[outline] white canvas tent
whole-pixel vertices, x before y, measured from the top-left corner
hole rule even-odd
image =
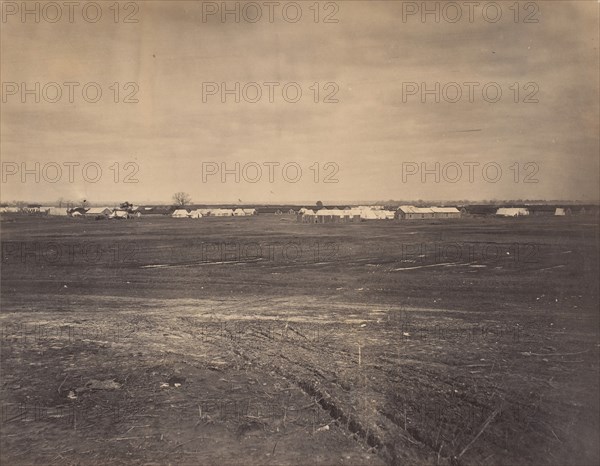
[[[556,208],[554,216],[566,216],[568,212],[569,212],[570,215],[570,211],[567,210],[569,209],[561,208]]]
[[[190,214],[187,210],[188,209],[176,209],[172,214],[171,216],[174,218],[187,218],[191,215]]]
[[[361,219],[378,219],[378,215],[376,211],[368,208],[364,208],[360,210],[360,215]]]
[[[233,210],[231,209],[214,209],[211,211],[211,215],[214,216],[222,217],[223,216],[233,216],[234,214]]]
[[[115,210],[110,216],[110,218],[117,219],[127,219],[129,216],[127,211],[121,210]]]

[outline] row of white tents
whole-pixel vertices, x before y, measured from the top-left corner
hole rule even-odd
[[[403,219],[429,219],[452,218],[461,218],[462,212],[455,207],[417,207],[410,205],[403,205],[398,208],[396,212],[396,218]]]
[[[298,220],[307,223],[352,222],[366,220],[378,220],[440,218],[461,218],[461,211],[454,207],[427,207],[401,206],[396,210],[387,210],[379,206],[360,206],[355,208],[348,208],[343,210],[335,208],[331,209],[322,209],[315,211],[304,208],[300,210]]]
[[[120,208],[98,207],[85,208],[81,207],[70,209],[63,207],[46,207],[29,205],[25,207],[9,206],[0,206],[0,213],[18,213],[57,216],[123,218],[154,216],[170,216],[174,218],[233,217],[257,215],[257,209],[251,208],[203,208],[199,209],[159,207],[137,207],[133,206],[128,211]],[[404,205],[395,210],[387,210],[382,206],[364,206],[340,208],[324,208],[313,210],[309,208],[301,208],[298,212],[298,221],[309,223],[342,222],[368,220],[415,219],[459,218],[464,215],[471,215],[468,207],[459,210],[455,207],[417,207],[409,205]],[[571,209],[567,207],[543,207],[529,209],[524,207],[503,207],[490,211],[486,215],[495,215],[501,217],[518,217],[534,215],[542,215],[567,216],[571,215]],[[282,214],[279,210],[274,214]]]
[[[499,208],[496,213],[497,216],[508,217],[513,217],[530,216],[530,211],[526,208]],[[557,207],[554,212],[554,216],[566,216],[571,215],[571,209],[567,208]]]
[[[224,209],[220,208],[208,209],[195,209],[177,208],[169,215],[173,218],[194,218],[213,217],[250,216],[258,214],[256,209]],[[144,208],[136,209],[130,212],[122,210],[116,209],[112,211],[108,208],[90,208],[82,215],[89,216],[105,216],[109,218],[121,218],[142,217],[153,212],[153,208],[150,208],[147,213]]]
[[[368,219],[373,220],[387,220],[394,219],[395,213],[394,211],[385,210],[376,206],[360,206],[355,208],[342,209],[334,208],[329,209],[325,208],[314,211],[307,208],[300,209],[298,213],[298,220],[305,223],[319,223],[354,222]]]
[[[142,217],[147,215],[154,214],[156,209],[152,207],[147,208],[141,207],[128,210],[115,208],[105,207],[78,208],[72,209],[53,207],[44,207],[40,209],[32,210],[25,210],[14,207],[4,207],[0,209],[0,213],[35,213],[54,216],[88,217],[122,218],[129,218]],[[160,215],[169,215],[174,218],[199,218],[212,216],[216,217],[243,216],[250,216],[258,214],[256,209],[224,209],[220,208],[206,209],[193,209],[179,208],[170,213],[170,209],[160,209]]]
[[[124,219],[128,218],[132,215],[128,211],[121,209],[114,209],[106,207],[94,207],[85,209],[83,208],[78,208],[70,210],[65,210],[66,214],[73,217],[103,217],[117,219]],[[48,212],[49,215],[64,215],[61,213],[56,214]]]
[[[196,218],[211,217],[250,216],[257,215],[257,211],[253,208],[245,209],[240,208],[236,209],[223,209],[219,208],[213,209],[200,209],[190,210],[183,208],[175,210],[170,216],[174,218]]]
[[[13,213],[36,214],[48,215],[63,216],[68,216],[67,208],[52,207],[43,207],[37,206],[33,207],[29,206],[25,207],[8,206],[0,207],[0,213]]]
[[[404,205],[399,207],[396,211],[386,210],[382,207],[374,206],[362,206],[355,208],[347,208],[343,210],[336,208],[325,208],[318,210],[313,210],[306,208],[302,208],[298,213],[298,221],[306,223],[322,223],[351,222],[365,220],[380,220],[399,219],[403,220],[420,219],[445,219],[460,218],[467,213],[464,209],[460,210],[455,207],[417,207],[409,205]],[[496,210],[495,215],[501,217],[516,217],[529,216],[530,212],[527,208],[503,207]],[[566,216],[572,214],[569,208],[556,208],[554,212],[554,216]]]

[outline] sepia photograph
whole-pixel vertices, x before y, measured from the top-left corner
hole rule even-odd
[[[600,464],[600,4],[598,0],[403,1],[399,0],[74,0],[0,0],[0,466],[331,466],[539,466],[595,466]]]

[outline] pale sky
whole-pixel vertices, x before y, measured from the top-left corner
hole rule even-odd
[[[13,2],[4,2],[1,36],[1,153],[3,165],[2,202],[18,200],[49,202],[59,199],[169,203],[175,191],[188,191],[195,203],[242,202],[278,203],[312,201],[337,202],[397,199],[554,199],[595,201],[599,199],[599,116],[598,3],[594,1],[536,1],[537,10],[525,10],[525,2],[520,2],[519,21],[515,22],[513,2],[498,2],[503,16],[495,23],[486,21],[479,5],[470,23],[468,7],[462,6],[462,20],[450,24],[451,9],[436,23],[432,14],[423,23],[419,13],[402,18],[410,2],[378,1],[320,2],[319,22],[315,22],[313,1],[299,2],[303,17],[296,23],[286,21],[279,6],[269,23],[268,6],[259,1],[264,16],[255,23],[229,15],[224,23],[218,14],[202,19],[209,2],[137,1],[136,23],[114,23],[113,2],[100,2],[103,16],[95,23],[85,21],[78,7],[70,24],[66,6],[61,19],[53,24],[42,15],[38,24],[30,14],[23,23],[19,11],[11,16]],[[235,102],[233,95],[223,104],[220,94],[202,97],[203,83],[259,83],[264,94],[258,102]],[[432,101],[435,96],[403,95],[407,82],[433,86],[459,82],[464,95],[456,103]],[[246,177],[256,178],[255,163],[263,167],[262,175],[255,183],[212,175],[203,181],[203,164],[234,169],[235,161],[247,166]],[[31,95],[21,103],[21,82],[33,89],[37,81],[42,89],[49,82],[61,83],[62,97],[56,104]],[[420,173],[403,178],[403,167],[434,167],[437,162],[449,178],[456,178],[455,163],[464,169],[455,183],[430,175],[422,182]],[[103,93],[98,103],[85,102],[80,91],[87,82],[97,82]],[[503,95],[497,103],[486,102],[481,93],[485,83],[498,83]],[[303,170],[298,183],[285,182],[281,169],[285,163],[297,164]],[[294,82],[302,88],[302,96],[296,104],[284,100],[282,86]],[[85,181],[80,167],[93,162],[103,169],[99,182]],[[488,162],[500,167],[503,173],[496,183],[483,179],[482,166]],[[22,162],[32,169],[40,163],[40,182],[31,175],[21,180]],[[128,81],[138,84],[137,103],[122,103],[133,88],[122,88]],[[324,89],[325,83],[335,83],[337,104],[322,102],[335,86]],[[278,82],[272,104],[264,82]],[[70,104],[66,82],[80,83]],[[337,166],[336,183],[323,183],[323,178]],[[465,82],[478,83],[471,103]],[[122,1],[119,20],[134,11]],[[122,181],[137,166],[136,184]],[[65,162],[77,162],[71,183]],[[267,163],[280,163],[274,167],[274,182],[270,184]],[[56,178],[55,163],[64,168],[56,184],[45,180]],[[120,82],[119,104],[109,86]],[[472,184],[466,163],[475,162]],[[318,104],[310,87],[319,82]],[[523,103],[534,90],[537,103]],[[321,22],[331,12],[338,23]],[[530,172],[538,183],[522,182]],[[56,94],[52,87],[46,88],[49,101]],[[514,82],[521,88],[515,104]],[[537,23],[522,22],[530,13]],[[315,184],[315,161],[321,169]],[[115,162],[121,167],[115,183]],[[55,14],[49,7],[44,14],[50,18]],[[448,101],[456,92],[448,88]],[[226,2],[232,10],[237,2]],[[494,179],[494,168],[486,173]],[[296,170],[286,172],[293,179]]]

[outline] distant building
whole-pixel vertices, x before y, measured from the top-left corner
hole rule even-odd
[[[343,212],[344,219],[349,222],[360,222],[362,217],[361,216],[362,211],[358,209],[346,208]]]
[[[396,218],[409,220],[414,219],[433,219],[435,215],[432,209],[427,207],[419,207],[404,205],[406,206],[400,206],[396,212]]]
[[[48,215],[53,216],[66,216],[68,215],[67,210],[69,209],[62,207],[49,207],[48,210]]]
[[[526,207],[528,208],[530,216],[551,216],[555,215],[556,207],[549,205],[530,205]]]
[[[299,210],[297,216],[297,221],[305,223],[345,223],[360,222],[363,220],[385,220],[394,218],[394,212],[380,209],[369,206],[355,207],[344,206],[342,207],[326,207],[314,211],[304,207]]]
[[[112,209],[111,209],[107,207],[95,207],[87,209],[83,215],[87,217],[98,217],[103,216],[108,218],[112,213]]]
[[[461,218],[462,212],[455,207],[418,207],[407,205],[399,207],[395,214],[395,218],[407,220],[418,219],[438,219]]]
[[[315,213],[313,210],[303,207],[298,210],[296,217],[298,222],[309,223],[314,223],[315,218]],[[309,216],[311,217],[309,220]]]
[[[477,217],[493,216],[496,215],[497,207],[493,205],[484,204],[482,205],[468,205],[463,207],[464,212],[462,214],[466,216]]]
[[[455,207],[432,207],[431,209],[433,210],[435,218],[461,218],[461,212]]]
[[[316,212],[316,223],[338,223],[342,222],[342,219],[344,215],[344,211],[335,208],[333,209],[321,209]]]
[[[499,208],[496,213],[497,216],[510,217],[512,217],[529,216],[529,212],[528,209],[524,208]]]

